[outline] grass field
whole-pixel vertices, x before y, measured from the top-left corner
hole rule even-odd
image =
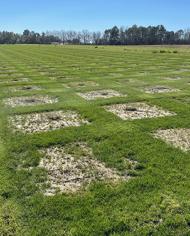
[[[31,46],[23,45],[9,46],[0,46],[0,97],[1,101],[0,122],[0,235],[55,235],[78,236],[159,235],[190,235],[190,153],[190,137],[189,133],[190,125],[190,49],[186,47],[135,47],[53,46]],[[54,153],[54,146],[65,150],[69,168],[77,168],[60,172],[58,164],[63,165],[60,152],[56,150],[57,155],[53,163],[46,163],[47,152]],[[68,179],[68,189],[51,188],[51,177],[56,182],[58,177],[61,185],[66,175]],[[160,130],[182,130],[179,137],[170,133],[163,139],[155,135]],[[33,114],[40,115],[44,112],[52,124],[41,124],[41,116],[36,120],[28,121]],[[59,127],[60,118],[55,111],[67,112],[68,120]],[[94,94],[90,91],[99,91],[100,98],[84,99]],[[124,120],[118,113],[118,104],[124,104],[120,111],[125,113]],[[24,97],[24,104],[16,99],[16,102],[11,97]],[[81,175],[85,174],[86,182],[77,176],[78,170]],[[148,106],[148,111],[143,114],[144,104]],[[50,169],[41,167],[46,164],[51,164]],[[157,116],[151,108],[159,109]],[[70,125],[71,114],[76,115]],[[110,96],[110,90],[116,95]],[[70,177],[76,178],[71,183]],[[161,116],[160,110],[166,112]],[[95,173],[92,168],[97,168]],[[132,104],[129,108],[126,104]],[[77,158],[71,160],[71,156]]]

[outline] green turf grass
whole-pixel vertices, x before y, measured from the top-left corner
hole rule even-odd
[[[160,128],[190,128],[190,96],[190,49],[185,47],[117,47],[101,46],[97,48],[93,46],[60,46],[18,45],[12,46],[2,45],[0,49],[0,99],[16,96],[47,95],[60,98],[57,104],[13,108],[5,107],[1,102],[0,120],[0,235],[48,235],[84,236],[153,235],[190,235],[190,155],[159,140],[153,138],[151,133]],[[58,194],[53,197],[47,197],[43,195],[39,186],[46,181],[47,173],[38,167],[41,156],[37,149],[57,144],[62,145],[85,140],[93,150],[95,158],[105,163],[108,167],[115,168],[119,171],[123,172],[127,169],[126,160],[130,159],[138,162],[137,169],[128,172],[134,177],[129,182],[122,182],[116,185],[98,182],[91,184],[87,190],[72,194]],[[8,117],[12,115],[55,110],[75,110],[84,118],[92,124],[35,134],[14,133],[8,124]],[[176,113],[178,115],[169,117],[128,121],[124,121],[113,114],[106,111],[102,106],[118,103],[126,103],[128,102],[145,102]],[[85,92],[103,89],[112,89],[128,96],[87,101],[76,94],[80,92]],[[157,85],[166,86],[180,90],[176,92],[159,94],[146,94],[142,89]],[[43,89],[36,91],[15,91],[10,89],[26,85],[32,85],[39,86]],[[99,86],[70,87],[66,86],[72,82],[84,82],[93,81]],[[181,77],[181,80],[166,80],[167,77]],[[28,78],[28,81],[12,81],[16,78]],[[179,53],[172,53],[175,49]],[[166,50],[165,54],[159,51]]]

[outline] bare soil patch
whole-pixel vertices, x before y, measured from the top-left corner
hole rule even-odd
[[[92,149],[88,147],[85,143],[76,143],[71,145],[69,148],[65,147],[52,147],[41,150],[44,156],[40,162],[39,167],[46,169],[48,174],[48,184],[49,186],[46,190],[45,195],[54,195],[59,192],[73,193],[82,189],[88,186],[91,182],[96,181],[106,181],[117,182],[122,180],[126,180],[130,178],[129,176],[121,176],[117,170],[106,167],[105,164],[95,159],[93,155]]]
[[[175,113],[167,111],[157,107],[158,106],[151,106],[145,103],[129,103],[127,104],[116,104],[108,106],[105,106],[105,109],[108,111],[113,113],[121,118],[121,119],[126,120],[131,120],[148,118],[152,118],[161,117],[177,115]]]
[[[127,95],[122,95],[122,94],[114,90],[96,90],[98,91],[93,91],[85,93],[79,93],[77,94],[87,100],[93,100],[102,98],[106,99],[107,98],[118,97],[125,96]]]
[[[4,104],[12,107],[23,106],[32,106],[46,104],[52,104],[58,102],[58,98],[57,98],[46,96],[34,95],[36,96],[24,97],[26,96],[20,97],[13,97],[5,99],[4,100]]]
[[[163,93],[167,93],[180,91],[177,89],[175,89],[163,86],[157,86],[153,87],[145,88],[144,92],[145,90],[145,92],[150,94]]]
[[[79,115],[79,114],[73,111],[55,111],[51,112],[33,113],[30,114],[22,115],[17,115],[9,118],[9,121],[12,126],[15,130],[19,130],[24,133],[31,133],[42,132],[59,129],[67,127],[77,127],[83,124],[88,124],[90,123],[86,120],[82,119]]]
[[[166,142],[166,143],[171,144],[176,147],[179,148],[184,151],[189,151],[190,149],[190,129],[180,128],[182,129],[174,129],[158,130],[155,134],[154,132],[154,137],[161,139]]]

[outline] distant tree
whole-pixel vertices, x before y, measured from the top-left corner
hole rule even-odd
[[[190,44],[190,29],[185,29],[184,32],[184,40],[186,44]]]
[[[119,32],[119,40],[121,45],[125,45],[126,41],[126,38],[125,31],[124,27],[120,27]]]
[[[137,26],[138,25],[134,25],[131,27],[126,31],[127,39],[128,44],[139,44],[140,38],[139,30]]]
[[[92,43],[97,45],[100,44],[101,44],[101,32],[93,32],[92,35]]]
[[[159,25],[155,28],[157,29],[156,36],[156,43],[159,44],[163,44],[166,36],[166,30],[164,26],[163,25]]]
[[[181,43],[184,39],[184,31],[182,30],[177,30],[179,31],[175,32],[175,42],[176,44],[180,44],[180,41]]]
[[[89,44],[91,41],[91,35],[89,31],[87,30],[82,30],[81,35],[81,39],[84,45],[85,44]]]
[[[23,36],[28,37],[30,34],[30,32],[27,28],[25,31],[24,29]]]
[[[120,42],[120,37],[119,39],[120,34],[119,29],[117,26],[115,26],[111,29],[110,30],[110,39],[109,40],[111,45],[118,45]]]
[[[104,32],[103,37],[103,44],[110,44],[110,36],[111,30],[110,29],[106,29]]]
[[[172,31],[168,32],[166,32],[165,35],[165,42],[163,43],[170,44],[174,44],[175,42],[175,33]]]

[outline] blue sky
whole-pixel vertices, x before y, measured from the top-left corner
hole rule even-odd
[[[27,28],[40,32],[53,29],[58,30],[62,29],[69,30],[73,29],[74,30],[88,29],[93,31],[100,30],[111,27],[115,25],[122,26],[130,26],[134,24],[147,26],[148,25],[164,24],[168,30],[172,30],[190,28],[190,19],[189,15],[190,9],[190,0],[92,0],[15,0],[0,0],[0,31],[4,30],[20,32]]]

